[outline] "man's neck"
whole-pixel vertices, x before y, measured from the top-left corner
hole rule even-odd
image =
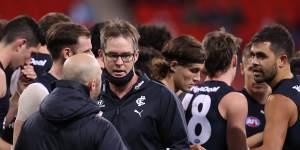
[[[122,86],[117,86],[111,83],[109,83],[111,91],[115,93],[120,99],[126,95],[132,88],[136,82],[137,82],[139,77],[138,76],[135,72],[134,75],[132,78],[126,85]]]
[[[61,62],[58,60],[59,61],[54,61],[52,66],[50,70],[49,69],[49,73],[57,79],[62,79],[63,75],[62,70],[63,66]]]
[[[226,72],[221,72],[217,73],[214,77],[209,77],[209,76],[205,79],[208,80],[213,80],[222,81],[226,83],[227,85],[231,86],[231,85],[233,81],[233,79],[231,71],[227,70]]]
[[[46,45],[42,45],[44,46],[40,46],[40,48],[38,50],[39,53],[48,54],[50,54],[48,50]]]
[[[268,88],[264,93],[254,93],[249,90],[245,87],[245,88],[248,93],[254,100],[260,104],[264,104],[263,105],[266,103],[267,99],[271,92],[272,91]]]
[[[3,67],[5,70],[8,66],[11,60],[11,52],[8,46],[6,44],[6,46],[2,43],[0,43],[0,61],[3,66]]]
[[[174,93],[178,91],[175,87],[174,79],[172,75],[169,74],[163,79],[159,81],[161,82],[165,85],[166,85],[168,89],[174,92]]]
[[[293,75],[290,69],[290,66],[288,65],[280,69],[278,69],[277,73],[274,78],[270,83],[268,83],[272,88],[276,86],[280,81],[285,79],[289,79],[293,78]]]

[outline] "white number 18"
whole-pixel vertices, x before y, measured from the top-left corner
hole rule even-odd
[[[210,108],[211,104],[211,99],[209,95],[205,95],[201,94],[197,96],[193,99],[191,110],[192,116],[188,123],[188,131],[190,139],[190,141],[194,144],[203,144],[208,141],[211,135],[211,126],[206,116]],[[190,103],[192,97],[191,94],[187,94],[183,99],[182,103],[186,111],[187,106],[186,104]],[[196,133],[196,129],[197,125],[201,125],[201,133],[197,135]],[[202,108],[200,112],[199,110],[199,105],[202,104]]]

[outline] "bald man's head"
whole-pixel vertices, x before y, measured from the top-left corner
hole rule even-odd
[[[88,54],[82,53],[84,54],[78,54],[71,57],[66,60],[63,66],[63,79],[66,80],[74,80],[79,82],[89,87],[91,93],[91,97],[94,98],[99,94],[101,86],[101,69],[99,64],[95,57],[92,56]]]

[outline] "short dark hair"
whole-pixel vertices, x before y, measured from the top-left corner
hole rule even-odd
[[[214,31],[206,34],[203,40],[203,45],[206,52],[207,57],[205,63],[205,70],[208,76],[213,77],[219,72],[223,72],[227,70],[229,67],[231,63],[233,56],[238,53],[237,52],[239,48],[241,40],[233,35],[223,30],[218,30],[220,31]]]
[[[99,57],[99,51],[101,43],[100,36],[100,32],[103,27],[104,27],[106,22],[99,22],[101,23],[96,23],[95,25],[90,28],[91,38],[92,47],[92,51],[95,56],[95,57]]]
[[[272,50],[276,55],[280,53],[280,52],[284,52],[287,56],[289,61],[294,56],[295,50],[295,44],[290,33],[289,32],[285,27],[279,24],[273,24],[271,25],[265,26],[262,30],[256,33],[252,38],[251,42],[254,44],[262,42],[269,42],[271,43],[271,47],[270,47]]]
[[[53,60],[57,60],[60,56],[60,54],[63,48],[68,47],[72,49],[75,49],[78,43],[78,39],[81,35],[82,36],[90,37],[90,33],[88,29],[85,26],[69,22],[64,22],[66,23],[58,23],[50,27],[50,28],[47,33],[46,38],[47,47],[51,55]]]
[[[131,39],[133,43],[133,47],[135,51],[138,50],[139,46],[138,45],[138,41],[140,37],[140,36],[137,30],[133,25],[126,21],[124,20],[117,19],[113,20],[109,20],[105,25],[101,31],[100,34],[101,48],[104,49],[106,48],[106,43],[108,39],[121,36],[122,37]]]
[[[5,26],[7,25],[8,21],[4,19],[0,19],[0,41],[2,39],[4,31]]]
[[[158,50],[161,51],[166,43],[172,38],[170,31],[168,31],[166,27],[162,26],[152,25],[141,25],[137,27],[138,31],[141,36],[141,37],[139,40],[139,45],[145,47],[153,47],[153,48]]]
[[[17,38],[22,38],[26,39],[27,48],[28,47],[36,47],[40,43],[41,35],[39,28],[36,22],[32,17],[26,16],[17,16],[17,17],[8,22],[9,23],[5,26],[2,40],[5,44],[9,44],[13,42]]]
[[[41,44],[44,45],[46,44],[46,34],[50,27],[55,24],[57,23],[64,22],[71,22],[71,18],[66,15],[62,13],[55,12],[52,12],[48,13],[41,18],[38,23],[41,31]]]

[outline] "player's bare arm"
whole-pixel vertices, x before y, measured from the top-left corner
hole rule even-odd
[[[7,88],[6,85],[6,78],[5,74],[3,70],[0,70],[0,84],[1,82],[0,91],[0,98],[4,97],[6,93]]]
[[[227,120],[227,141],[228,149],[231,150],[247,150],[246,137],[245,126],[245,122],[248,111],[247,102],[245,96],[239,93],[235,92],[232,92],[224,96],[219,105],[219,111],[221,114],[223,118]]]
[[[258,132],[260,133],[257,133],[247,138],[247,144],[249,148],[254,148],[260,146],[262,144],[263,136],[263,132]]]
[[[265,110],[266,120],[266,125],[264,130],[263,141],[263,145],[260,147],[252,150],[281,150],[283,147],[287,132],[287,128],[295,123],[297,119],[297,109],[295,104],[288,98],[282,95],[276,94],[270,96],[266,104]]]

